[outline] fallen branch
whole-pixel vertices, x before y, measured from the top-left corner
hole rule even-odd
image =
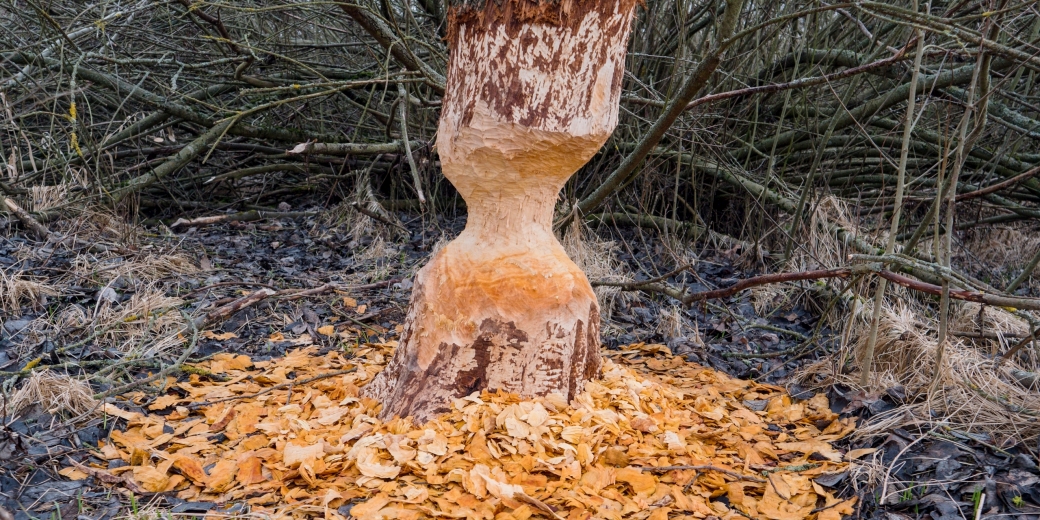
[[[705,228],[694,223],[689,223],[652,215],[620,213],[602,213],[584,216],[586,221],[625,226],[637,227],[662,231],[668,230],[695,240],[699,238],[706,232]]]
[[[1024,338],[1018,343],[998,358],[997,362],[998,366],[1004,363],[1008,359],[1037,338],[1038,333],[1040,333],[1040,328],[1035,328],[1033,332]]]
[[[213,126],[175,154],[148,173],[134,178],[115,190],[111,194],[113,201],[120,202],[127,196],[137,192],[149,186],[175,172],[186,165],[207,150],[213,142],[219,140],[232,124],[233,120],[226,120]]]
[[[408,104],[408,94],[404,84],[398,83],[397,87],[399,95],[398,106],[400,123],[401,143],[401,152],[405,154],[412,176],[415,191],[421,206],[425,205],[426,199],[422,187],[421,178],[412,153],[412,148],[409,141],[407,112]]]
[[[202,329],[218,321],[221,321],[242,310],[258,303],[275,294],[275,291],[265,288],[217,308],[202,316],[196,318],[191,322],[194,328],[198,329]]]
[[[1040,310],[1040,299],[1032,298],[1025,298],[1004,296],[987,293],[950,289],[950,298],[965,301],[1007,308],[1026,310]],[[939,286],[919,281],[902,275],[883,270],[877,274],[892,282],[913,290],[937,296],[941,295],[943,289]]]
[[[757,286],[796,281],[833,278],[846,278],[852,275],[872,272],[889,281],[915,291],[933,295],[941,295],[942,290],[940,286],[916,280],[866,263],[850,267],[787,273],[778,273],[758,276],[741,280],[729,287],[707,291],[688,293],[683,289],[649,281],[643,282],[597,282],[598,286],[619,287],[625,289],[662,293],[681,301],[685,306],[701,301],[729,297],[741,291]],[[1040,310],[1040,299],[1015,297],[965,290],[950,290],[950,297],[954,299],[1013,309],[1028,310]]]
[[[740,97],[746,97],[758,94],[768,94],[793,89],[805,88],[828,83],[894,64],[904,60],[907,48],[915,42],[911,40],[907,45],[891,56],[865,64],[849,68],[840,72],[813,77],[803,78],[783,83],[774,83],[705,95],[687,103],[685,110],[690,110],[698,106],[728,99]],[[638,104],[665,107],[665,102],[636,97],[625,97],[623,101]]]
[[[681,301],[685,306],[704,300],[724,298],[753,287],[786,282],[830,278],[846,278],[855,272],[870,271],[869,267],[856,267],[852,268],[842,268],[785,273],[777,273],[758,276],[741,280],[728,287],[707,291],[688,293],[680,289],[657,283],[653,280],[637,282],[599,282],[595,285],[635,290],[644,290],[663,293]]]
[[[644,280],[629,282],[616,282],[594,281],[590,283],[593,287],[600,286],[605,286],[618,287],[624,289],[633,289],[645,285],[663,281],[687,270],[694,266],[692,264],[687,264],[670,272],[655,278]]]
[[[287,289],[276,292],[271,296],[283,300],[294,300],[309,296],[313,296],[336,290],[342,291],[353,290],[362,290],[383,288],[387,288],[392,284],[401,282],[402,278],[392,278],[385,281],[355,286],[340,286],[336,284],[327,283],[317,287],[309,289]]]
[[[402,282],[404,278],[396,277],[384,281],[376,282],[354,286],[336,287],[337,290],[365,290],[387,288],[396,283]]]
[[[26,211],[22,208],[12,199],[5,197],[3,199],[4,206],[22,222],[25,227],[31,230],[36,234],[38,239],[43,240],[49,237],[51,233],[47,228],[37,221]]]
[[[853,269],[847,268],[807,271],[801,272],[768,274],[741,280],[731,286],[725,288],[688,294],[682,300],[684,304],[689,305],[703,300],[724,298],[752,287],[777,283],[828,278],[844,278],[854,273]]]
[[[339,3],[340,7],[363,28],[401,64],[410,70],[420,72],[426,77],[428,85],[439,94],[444,94],[445,77],[413,54],[410,46],[400,40],[384,19],[376,14],[368,7],[350,3]]]
[[[250,222],[268,219],[291,218],[298,218],[316,216],[317,212],[284,212],[253,210],[231,214],[202,217],[191,219],[179,219],[169,226],[172,229],[179,227],[193,227],[206,226],[230,222]]]
[[[29,193],[26,189],[8,185],[2,180],[0,180],[0,193],[5,193],[9,195],[23,195]]]
[[[1008,284],[1005,291],[1006,292],[1010,293],[1016,290],[1021,284],[1026,282],[1031,277],[1033,272],[1040,263],[1040,247],[1031,259],[1026,265],[1021,274]]]
[[[233,286],[257,286],[267,288],[273,290],[277,290],[276,287],[267,284],[255,282],[235,281],[231,281],[229,282],[220,282],[200,287],[186,293],[181,297],[183,298],[205,291],[220,287]]]
[[[407,234],[409,233],[402,223],[396,222],[363,204],[356,201],[351,203],[352,207],[359,212],[382,223],[397,229]],[[422,204],[424,201],[420,201]]]
[[[957,202],[968,200],[996,192],[1029,179],[1040,172],[1040,166],[1038,166],[1018,175],[987,187],[971,192],[959,194],[955,197]]]
[[[354,155],[374,155],[396,153],[400,152],[406,147],[406,142],[402,140],[397,140],[389,143],[329,143],[307,142],[299,144],[292,149],[285,152],[290,155],[311,154],[320,154],[337,156]],[[407,142],[407,148],[423,148],[427,143],[417,140]]]

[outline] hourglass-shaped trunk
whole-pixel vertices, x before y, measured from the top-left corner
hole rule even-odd
[[[465,230],[436,254],[418,273],[400,344],[388,366],[365,389],[365,394],[383,402],[382,417],[411,416],[422,423],[450,407],[452,399],[485,389],[502,390],[528,396],[558,393],[570,399],[599,371],[599,304],[585,275],[568,257],[551,231],[554,203],[563,184],[596,153],[616,126],[626,47],[636,0],[481,0],[487,4],[455,6],[449,16],[448,39],[452,49],[436,144],[444,173],[466,200],[469,214]]]

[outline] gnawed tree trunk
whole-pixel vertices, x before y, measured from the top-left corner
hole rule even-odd
[[[486,0],[486,6],[458,5],[449,14],[448,39],[452,49],[436,144],[444,173],[466,200],[469,213],[466,229],[418,272],[400,345],[386,369],[365,387],[365,394],[383,402],[383,417],[411,416],[421,423],[448,409],[453,399],[484,389],[503,390],[529,396],[558,393],[570,400],[599,370],[599,304],[585,275],[569,258],[551,231],[554,204],[564,183],[597,152],[616,126],[626,47],[636,0]]]

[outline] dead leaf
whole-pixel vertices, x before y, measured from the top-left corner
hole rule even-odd
[[[872,454],[877,451],[877,448],[863,448],[861,449],[857,449],[851,450],[845,454],[844,460],[849,461],[856,460],[866,455]]]
[[[149,410],[162,410],[174,405],[175,405],[183,400],[182,398],[176,395],[162,395],[154,400],[148,407]]]
[[[359,454],[356,461],[356,465],[362,475],[375,478],[391,479],[397,477],[401,470],[400,466],[389,464],[382,464],[378,457],[379,452],[375,449],[366,449]]]
[[[85,479],[90,476],[86,473],[74,467],[67,467],[58,471],[59,474],[71,480],[77,481]]]
[[[316,460],[322,457],[324,453],[324,448],[322,444],[314,444],[303,446],[298,446],[289,442],[282,453],[283,463],[286,467],[291,469],[296,468],[300,464],[312,460]]]
[[[201,332],[202,337],[206,339],[220,340],[221,341],[230,339],[237,338],[236,334],[232,332],[224,332],[220,333],[209,330]]]
[[[224,493],[234,482],[238,467],[235,461],[227,459],[222,459],[216,463],[210,471],[206,483],[206,487],[218,493]]]
[[[109,403],[104,403],[103,410],[105,414],[128,420],[132,420],[141,417],[140,413],[126,411],[119,408],[113,404]]]
[[[652,474],[630,467],[617,469],[615,480],[629,484],[634,492],[639,496],[648,497],[653,494],[657,486],[656,478]]]
[[[822,511],[818,515],[817,520],[841,520],[844,515],[851,515],[855,512],[854,507],[857,499],[854,496],[853,498],[843,501]]]
[[[738,380],[671,356],[663,346],[637,345],[610,352],[604,360],[601,379],[587,383],[585,391],[571,399],[555,394],[532,400],[503,392],[484,392],[457,399],[450,411],[422,426],[406,420],[377,421],[380,403],[360,396],[359,391],[391,359],[396,342],[359,345],[350,358],[337,349],[320,355],[313,345],[291,351],[281,358],[253,362],[246,356],[224,353],[196,365],[201,369],[230,373],[222,380],[194,376],[176,383],[175,390],[151,403],[158,409],[176,408],[172,414],[146,416],[106,404],[108,414],[124,420],[99,447],[104,458],[132,464],[109,471],[73,465],[62,473],[72,478],[88,474],[105,483],[143,493],[153,489],[175,493],[184,500],[246,502],[263,514],[303,520],[354,502],[352,515],[360,519],[478,518],[482,520],[531,520],[539,518],[662,518],[686,514],[699,518],[735,516],[738,509],[755,520],[785,520],[809,514],[822,520],[835,520],[852,509],[812,479],[844,470],[847,465],[828,442],[850,431],[853,423],[832,418],[821,397],[795,403],[781,388]],[[763,485],[758,468],[798,463],[815,453],[827,458],[811,470],[771,472]],[[745,481],[717,471],[676,470],[650,473],[640,466],[717,465],[748,476]],[[356,371],[303,384],[303,380],[348,367]],[[229,398],[233,399],[195,409],[186,403]],[[785,433],[778,438],[765,428],[775,423]],[[748,403],[763,403],[760,412],[749,410]],[[821,433],[819,421],[830,421]],[[726,496],[729,508],[717,499]]]
[[[842,461],[842,455],[830,445],[824,442],[813,440],[777,443],[776,446],[782,450],[798,452],[808,455],[816,453],[832,461]]]
[[[190,455],[176,454],[173,459],[173,467],[181,472],[184,476],[198,484],[204,485],[206,481],[207,476],[200,461],[195,457]]]
[[[613,466],[620,467],[629,466],[630,459],[627,452],[616,447],[609,447],[603,452],[602,457],[604,463]]]
[[[133,480],[141,486],[146,491],[154,493],[162,492],[165,489],[168,482],[168,476],[163,472],[152,466],[134,466],[132,470]]]
[[[239,459],[235,478],[242,485],[247,486],[259,483],[264,481],[261,460],[256,456],[252,454],[248,454]]]

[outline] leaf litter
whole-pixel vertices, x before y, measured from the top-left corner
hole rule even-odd
[[[74,480],[88,477],[136,492],[172,494],[184,501],[249,504],[251,512],[273,518],[387,519],[454,518],[499,520],[554,519],[700,519],[837,520],[853,512],[855,499],[840,499],[819,482],[848,468],[842,453],[830,444],[854,430],[854,419],[838,418],[823,394],[797,403],[779,387],[734,378],[671,355],[665,346],[637,344],[606,352],[602,376],[569,403],[558,394],[528,400],[502,392],[483,392],[455,400],[450,411],[422,426],[407,419],[378,420],[379,402],[359,396],[359,389],[385,366],[397,342],[363,345],[351,356],[337,350],[322,355],[313,345],[292,351],[282,358],[255,361],[244,355],[219,354],[196,365],[188,381],[166,380],[165,393],[152,400],[141,391],[125,397],[153,412],[145,415],[107,402],[104,411],[127,422],[99,444],[95,460],[62,469],[61,474]]]

